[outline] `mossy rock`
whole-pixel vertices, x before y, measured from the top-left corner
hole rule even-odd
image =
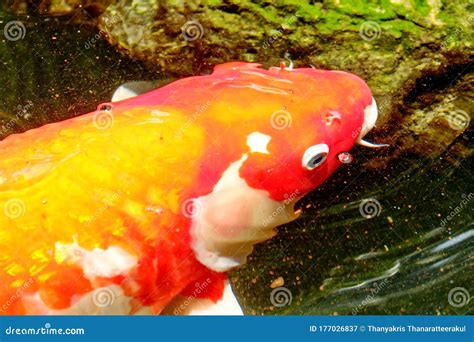
[[[444,71],[450,66],[469,63],[471,55],[474,15],[467,16],[474,8],[468,1],[448,2],[443,4],[438,1],[403,1],[395,3],[388,1],[371,2],[367,1],[324,1],[320,3],[286,0],[277,2],[227,1],[190,1],[118,0],[102,14],[100,26],[109,36],[111,42],[133,57],[148,61],[155,67],[181,75],[209,71],[213,65],[232,60],[239,60],[274,65],[286,57],[295,61],[296,66],[313,65],[317,67],[352,71],[367,80],[381,103],[384,114],[392,111],[413,87],[417,79],[424,75]]]
[[[96,17],[102,13],[107,6],[111,4],[114,0],[35,0],[7,0],[4,5],[10,12],[17,14],[26,14],[46,16],[51,16],[76,15],[82,12],[83,16],[77,16],[74,20],[82,20]]]

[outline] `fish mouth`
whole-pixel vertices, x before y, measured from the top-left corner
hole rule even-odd
[[[298,197],[298,198],[292,201],[285,206],[286,207],[286,211],[289,221],[292,221],[296,219],[301,215],[302,211],[302,209],[300,208],[296,209],[294,208],[297,202],[301,197]]]
[[[378,117],[378,110],[376,102],[372,96],[372,101],[371,105],[367,106],[364,111],[364,121],[360,132],[358,138],[357,136],[356,143],[359,145],[371,148],[377,148],[390,146],[387,144],[377,144],[363,139],[364,137],[370,130],[374,128]]]

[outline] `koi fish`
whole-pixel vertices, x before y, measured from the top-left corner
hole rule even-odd
[[[167,312],[177,298],[202,299],[217,303],[223,296],[227,271],[244,263],[255,245],[274,236],[276,227],[299,217],[293,206],[299,199],[325,181],[344,161],[339,157],[358,143],[374,147],[362,138],[373,127],[377,118],[376,104],[366,83],[356,76],[345,72],[317,70],[311,68],[273,67],[267,70],[254,63],[233,62],[216,66],[210,75],[185,78],[140,95],[99,105],[96,111],[63,121],[9,136],[0,142],[0,313],[5,314],[156,314]]]

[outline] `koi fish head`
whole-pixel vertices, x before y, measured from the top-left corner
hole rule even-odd
[[[249,149],[249,156],[240,171],[241,175],[251,187],[266,190],[272,199],[282,201],[295,194],[299,197],[316,188],[322,183],[342,164],[339,155],[350,150],[354,144],[374,126],[377,116],[377,107],[366,84],[354,75],[340,72],[320,71],[305,69],[305,86],[307,90],[303,92],[300,98],[288,101],[284,108],[275,110],[271,114],[267,128],[261,132],[253,132],[247,138]]]
[[[246,126],[242,133],[247,140],[240,159],[230,165],[210,194],[199,198],[205,214],[192,225],[196,243],[194,247],[199,260],[215,270],[224,270],[242,263],[251,251],[254,244],[267,239],[275,234],[273,228],[297,218],[299,214],[294,212],[294,205],[299,199],[325,181],[345,161],[341,157],[357,143],[367,144],[362,139],[374,125],[377,118],[377,106],[366,83],[356,76],[345,72],[316,70],[311,68],[295,69],[281,68],[259,69],[256,64],[234,63],[228,65],[219,66],[213,75],[232,81],[241,89],[238,93],[234,88],[234,97],[246,106],[245,113],[240,116],[246,125],[235,125],[235,131],[240,126]]]

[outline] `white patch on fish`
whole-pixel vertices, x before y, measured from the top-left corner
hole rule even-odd
[[[116,102],[128,99],[137,96],[155,89],[164,83],[172,80],[165,80],[163,81],[134,81],[123,84],[116,89],[112,96],[111,102]]]
[[[360,132],[356,140],[357,145],[365,146],[370,148],[374,148],[385,147],[390,146],[387,144],[378,144],[367,141],[363,139],[366,134],[374,127],[377,120],[378,114],[378,110],[376,102],[374,98],[372,98],[372,103],[364,109],[364,121]]]
[[[247,146],[249,146],[250,150],[250,152],[256,152],[264,154],[270,154],[267,148],[269,143],[271,139],[271,136],[258,132],[253,132],[247,136]]]
[[[131,269],[137,265],[137,258],[124,250],[121,247],[111,246],[105,250],[98,248],[89,251],[81,247],[75,241],[70,244],[65,244],[57,242],[55,246],[55,260],[59,263],[67,262],[75,264],[83,268],[85,278],[92,281],[97,277],[110,278],[120,275],[125,275],[129,273]]]
[[[300,215],[294,212],[294,205],[299,198],[295,198],[293,201],[281,202],[271,199],[267,191],[252,188],[239,176],[239,170],[247,158],[247,154],[243,154],[241,158],[229,166],[210,194],[195,199],[200,207],[199,215],[193,216],[190,232],[193,239],[192,247],[198,260],[212,270],[222,272],[245,263],[247,256],[252,252],[254,244],[270,239],[276,234],[274,227],[278,226],[296,219]]]

